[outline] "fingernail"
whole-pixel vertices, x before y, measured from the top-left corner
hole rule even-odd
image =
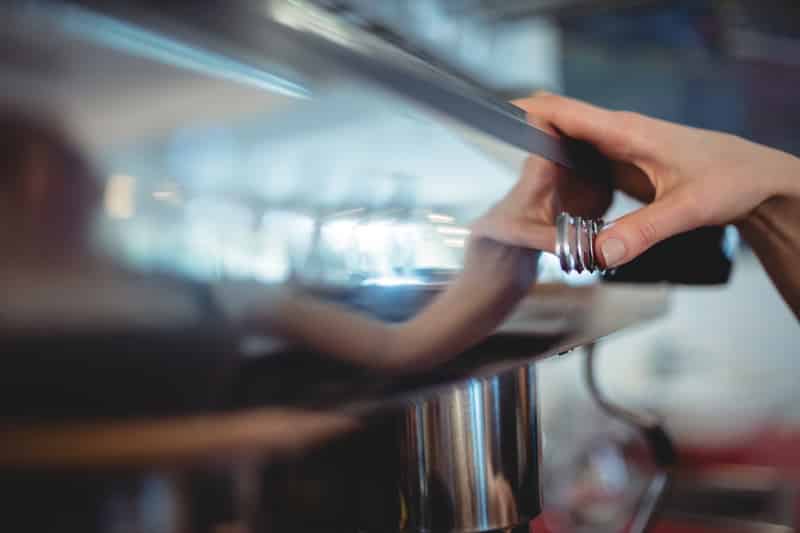
[[[625,244],[621,240],[614,238],[609,238],[601,246],[601,251],[607,268],[611,268],[617,266],[625,256],[626,252]]]

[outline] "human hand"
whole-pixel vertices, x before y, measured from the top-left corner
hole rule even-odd
[[[738,222],[767,200],[776,196],[797,194],[800,160],[790,155],[731,135],[683,126],[629,112],[611,111],[567,98],[549,94],[540,94],[515,103],[526,110],[530,121],[593,145],[613,161],[616,187],[649,205],[619,219],[601,233],[596,242],[598,254],[607,269],[628,262],[655,244],[671,236],[703,226]],[[549,250],[552,231],[544,238],[544,230],[536,228],[538,248]],[[504,228],[508,235],[500,240],[515,241],[520,238],[511,230]],[[540,179],[551,180],[552,170],[537,171]]]
[[[529,156],[525,162],[518,181],[506,195],[471,225],[473,236],[487,238],[510,246],[553,252],[555,247],[555,230],[554,223],[557,215],[563,211],[590,219],[602,216],[610,204],[612,190],[608,181],[592,180],[576,176],[570,171],[563,167],[537,156]],[[558,132],[543,124],[536,125],[557,137]]]

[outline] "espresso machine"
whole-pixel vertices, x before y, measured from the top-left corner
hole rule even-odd
[[[27,168],[25,155],[41,150],[54,178],[42,182],[43,214],[36,224],[19,223],[22,245],[9,236],[14,259],[3,272],[0,336],[6,369],[0,379],[0,478],[4,523],[18,531],[301,531],[467,533],[525,529],[541,512],[541,446],[535,361],[589,345],[605,335],[659,316],[668,309],[665,287],[606,283],[599,274],[584,273],[574,287],[541,267],[539,282],[492,334],[454,357],[418,371],[392,373],[329,356],[324,349],[276,334],[244,332],[233,318],[252,301],[269,301],[275,288],[289,285],[315,298],[391,324],[415,316],[450,285],[461,271],[469,222],[510,189],[527,157],[539,156],[600,182],[608,179],[607,162],[589,146],[548,135],[527,123],[523,113],[447,59],[416,49],[389,15],[346,3],[281,0],[206,3],[99,2],[89,1],[17,1],[2,6],[0,73],[6,92],[4,126],[17,134],[1,149],[11,173]],[[671,442],[656,421],[603,402],[608,411],[641,429],[661,467],[675,462]],[[605,281],[664,282],[664,272],[648,268],[645,262],[607,275]],[[660,473],[643,501],[643,529],[666,482]],[[676,245],[688,249],[721,235],[707,232]]]

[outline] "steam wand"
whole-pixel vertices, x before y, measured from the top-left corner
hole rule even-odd
[[[639,507],[631,523],[628,533],[646,533],[654,522],[661,503],[670,483],[672,471],[677,463],[677,455],[673,442],[657,418],[650,413],[633,411],[610,402],[599,389],[596,378],[595,367],[595,343],[586,344],[586,357],[584,365],[584,376],[590,395],[599,407],[608,415],[622,421],[639,432],[649,447],[655,463],[658,468],[658,472],[649,484],[640,501]]]

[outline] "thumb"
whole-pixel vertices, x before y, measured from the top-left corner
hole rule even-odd
[[[670,237],[696,228],[700,226],[700,220],[692,203],[679,195],[672,195],[659,200],[619,219],[602,231],[597,239],[595,252],[601,257],[605,268],[613,268],[628,262],[637,257],[654,245]]]

